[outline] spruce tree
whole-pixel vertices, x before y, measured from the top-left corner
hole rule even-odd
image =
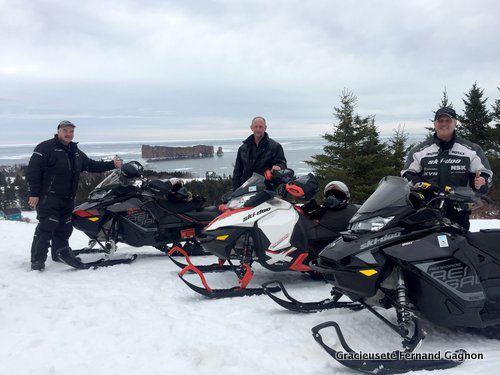
[[[351,91],[344,89],[340,96],[340,106],[333,109],[337,122],[333,127],[333,132],[324,134],[323,138],[329,143],[323,147],[324,153],[312,156],[312,160],[306,161],[312,167],[322,186],[332,180],[340,180],[347,184],[351,192],[351,201],[360,203],[365,200],[373,191],[381,178],[394,172],[390,161],[391,157],[385,144],[381,142],[375,123],[374,116],[363,117],[354,112],[357,105],[357,98]]]
[[[492,111],[493,127],[490,128],[491,149],[487,151],[488,157],[493,174],[493,179],[490,194],[495,202],[496,212],[496,217],[500,219],[500,99],[496,99],[494,104],[492,107]]]
[[[412,147],[414,145],[407,145],[409,134],[405,130],[405,125],[399,124],[397,128],[393,130],[393,135],[388,141],[392,156],[392,165],[394,169],[392,174],[398,175],[403,168],[408,152]]]
[[[490,136],[491,144],[492,148],[491,148],[493,156],[500,157],[500,99],[496,99],[494,105],[492,106],[492,110],[491,114],[493,122],[493,127],[490,128]],[[500,92],[500,86],[498,89]]]
[[[490,149],[492,147],[492,143],[489,138],[490,134],[489,122],[493,119],[486,106],[487,98],[483,98],[484,90],[479,88],[476,81],[469,92],[465,94],[466,98],[462,100],[465,106],[463,115],[458,117],[461,123],[457,128],[457,133],[467,139],[481,146],[485,151]]]

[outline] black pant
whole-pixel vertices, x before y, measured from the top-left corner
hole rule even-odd
[[[74,208],[74,203],[72,199],[59,197],[54,195],[48,195],[41,197],[36,209],[39,222],[36,228],[31,249],[31,261],[45,261],[47,257],[49,245],[51,249],[52,258],[55,259],[55,250],[69,246],[68,240],[71,235],[73,229],[71,219],[72,212]]]

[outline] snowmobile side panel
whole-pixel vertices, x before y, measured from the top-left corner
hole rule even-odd
[[[406,272],[405,276],[407,281],[408,293],[417,309],[428,319],[443,326],[461,326],[482,328],[484,324],[480,315],[485,303],[485,295],[477,274],[467,265],[453,258],[416,264],[408,269],[414,272]]]
[[[206,230],[196,237],[205,251],[222,259],[229,259],[231,252],[239,238],[250,229],[243,227],[226,227],[215,230]]]
[[[458,248],[459,247],[456,237],[446,233],[433,233],[425,237],[396,244],[383,249],[384,253],[389,256],[409,262],[416,262],[451,257]]]

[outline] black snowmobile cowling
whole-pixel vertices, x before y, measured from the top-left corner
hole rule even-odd
[[[92,266],[110,265],[108,261],[115,251],[117,242],[122,242],[134,247],[153,246],[166,253],[173,247],[179,247],[184,241],[183,249],[188,253],[194,255],[204,254],[195,238],[205,226],[221,213],[216,207],[203,207],[205,200],[201,197],[191,196],[184,187],[174,189],[169,180],[150,180],[142,177],[143,169],[141,164],[134,161],[123,165],[122,169],[111,172],[89,195],[88,201],[76,207],[73,213],[73,224],[75,228],[84,232],[90,238],[89,247],[79,250],[64,249],[61,253],[65,263],[77,268],[90,268],[77,258],[77,255],[96,252],[105,252],[106,259]],[[130,263],[130,257],[123,260]],[[181,194],[181,189],[185,189],[185,194]],[[101,249],[93,249],[98,244]],[[113,264],[119,264],[115,258]]]
[[[476,208],[489,198],[465,188],[439,190],[428,185],[413,187],[404,179],[397,177],[386,177],[350,221],[350,230],[322,251],[317,261],[312,264],[313,269],[323,274],[332,285],[335,292],[343,294],[367,308],[403,338],[404,352],[412,352],[425,336],[419,320],[425,319],[435,324],[448,327],[483,328],[500,326],[500,230],[482,230],[476,233],[469,232],[443,215],[451,208],[459,210]],[[446,368],[456,366],[461,362],[445,361],[395,361],[383,362],[375,361],[339,361],[344,365],[364,372],[383,373],[398,373],[412,370]],[[339,327],[333,321],[313,328],[314,339],[334,357],[336,351],[324,344],[319,331],[327,327],[335,328],[345,350],[352,351],[345,342]],[[376,311],[375,307],[395,308],[398,323],[392,323]]]

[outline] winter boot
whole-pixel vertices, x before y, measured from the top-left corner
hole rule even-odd
[[[44,270],[45,266],[45,262],[43,261],[32,261],[31,264],[31,270],[36,270],[40,271]]]

